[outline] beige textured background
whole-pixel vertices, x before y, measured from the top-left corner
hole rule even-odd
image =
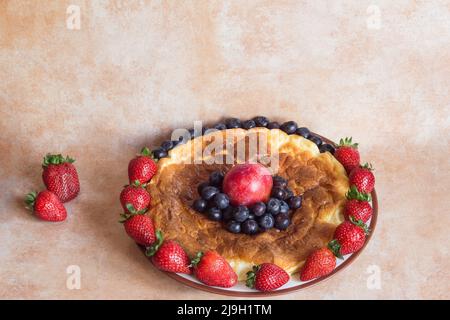
[[[282,297],[290,299],[375,298],[450,298],[449,210],[450,58],[450,1],[245,1],[162,1],[0,0],[0,213],[0,298],[221,298],[182,286],[153,269],[116,222],[120,209],[118,195],[127,178],[126,163],[142,145],[158,143],[174,129],[201,119],[213,121],[230,114],[244,119],[261,113],[277,120],[293,119],[332,139],[350,135],[360,142],[363,160],[372,162],[375,166],[380,205],[379,225],[369,246],[352,266],[328,281],[309,289]],[[61,224],[43,223],[27,214],[22,205],[23,194],[30,190],[42,188],[40,163],[43,155],[50,151],[76,156],[82,187],[81,196],[68,204],[69,219]],[[82,290],[66,290],[67,265],[79,265],[82,272]],[[81,30],[66,29],[66,8],[70,3],[81,7]],[[366,287],[367,267],[377,264],[381,271],[381,290],[371,290]],[[370,28],[370,3],[380,8],[380,29]]]

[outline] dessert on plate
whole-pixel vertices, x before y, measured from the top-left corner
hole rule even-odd
[[[181,139],[169,140],[151,152],[145,148],[142,154],[131,161],[129,167],[130,184],[121,200],[124,208],[123,221],[128,234],[145,247],[157,267],[166,271],[192,273],[201,281],[209,285],[228,287],[247,278],[247,285],[266,291],[277,289],[298,272],[303,282],[331,273],[336,264],[336,259],[358,250],[363,245],[367,229],[365,224],[371,217],[370,195],[375,181],[369,165],[361,166],[357,146],[349,139],[343,139],[337,147],[322,141],[321,137],[304,128],[299,128],[293,120],[280,125],[261,116],[244,122],[232,117],[199,134],[192,130]],[[139,216],[145,216],[146,223],[140,225]]]

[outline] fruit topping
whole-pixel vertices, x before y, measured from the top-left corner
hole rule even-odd
[[[258,266],[254,266],[252,271],[247,272],[247,276],[246,285],[251,288],[254,288],[260,291],[271,291],[279,288],[288,282],[290,278],[288,273],[283,269],[276,265],[272,263],[264,263]]]
[[[269,170],[264,166],[260,164],[245,163],[236,165],[226,173],[223,183],[223,191],[229,196],[231,204],[236,205],[243,205],[250,206],[256,202],[267,201],[271,192],[273,181]]]
[[[341,163],[348,173],[353,169],[359,166],[360,162],[360,157],[358,149],[358,144],[352,142],[352,137],[348,138],[340,139],[339,145],[334,154],[335,158]]]

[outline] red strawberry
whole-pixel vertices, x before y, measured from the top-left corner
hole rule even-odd
[[[44,183],[48,190],[54,192],[62,202],[66,202],[75,198],[78,194],[80,190],[80,186],[77,171],[73,163],[75,160],[66,155],[66,159],[60,154],[55,155],[51,154],[47,154],[44,158],[43,163],[43,173],[42,175]]]
[[[194,274],[198,280],[210,286],[215,286],[228,288],[234,286],[237,282],[238,278],[236,274],[228,262],[215,251],[208,251],[204,253],[199,252],[194,260],[192,260],[192,264],[194,267]]]
[[[143,211],[136,211],[131,205],[127,208],[132,212],[129,214],[121,214],[122,218],[120,222],[124,224],[125,230],[130,237],[137,243],[146,247],[152,245],[155,241],[155,234],[154,225],[152,220],[149,216],[145,215]]]
[[[355,185],[360,192],[366,193],[370,193],[373,191],[375,183],[375,178],[372,172],[373,168],[370,164],[366,163],[365,165],[354,168],[350,173],[349,177],[349,181],[350,185]]]
[[[258,266],[254,266],[252,271],[247,272],[247,278],[246,285],[251,288],[254,288],[261,291],[271,291],[276,289],[282,286],[288,282],[290,277],[288,273],[283,269],[276,265],[271,263],[264,263]]]
[[[341,139],[338,147],[334,154],[335,158],[342,164],[348,173],[354,168],[359,166],[360,161],[360,157],[358,149],[357,151],[358,143],[352,143],[352,137],[349,138]]]
[[[26,195],[25,202],[27,204],[27,208],[31,209],[37,217],[43,220],[50,221],[62,221],[66,219],[67,215],[66,209],[60,200],[52,191],[45,190],[38,193],[32,192]]]
[[[306,281],[310,280],[327,275],[333,271],[336,265],[336,259],[333,253],[330,249],[326,248],[322,248],[314,251],[310,254],[301,270],[300,275],[300,281]]]
[[[133,159],[129,163],[128,170],[129,180],[131,184],[137,181],[141,184],[144,184],[150,181],[155,174],[157,170],[157,166],[154,160],[152,159],[150,150],[146,147],[141,150],[141,154]]]
[[[335,239],[330,242],[329,247],[337,257],[342,258],[342,256],[348,254],[353,253],[361,249],[365,242],[365,238],[369,231],[366,225],[361,221],[356,221],[351,218],[351,221],[345,221],[338,226],[335,231],[334,236]]]
[[[190,265],[190,260],[188,256],[181,246],[176,242],[172,240],[163,241],[163,237],[162,233],[159,229],[156,233],[157,241],[154,245],[147,249],[146,254],[147,256],[151,256],[153,264],[159,269],[167,272],[180,273],[191,274],[192,272]]]
[[[140,184],[133,183],[133,184],[126,186],[122,191],[120,195],[120,202],[126,213],[130,213],[128,206],[129,205],[133,206],[137,211],[145,210],[149,207],[151,199],[150,195],[144,187]]]
[[[360,220],[365,223],[371,218],[373,211],[369,201],[371,201],[371,196],[368,194],[359,192],[355,186],[352,186],[346,196],[348,200],[346,203],[344,213],[345,218],[349,221],[352,217],[356,221]]]

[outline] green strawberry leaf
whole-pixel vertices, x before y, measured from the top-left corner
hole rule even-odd
[[[75,161],[76,160],[68,156],[64,157],[60,154],[52,154],[48,153],[43,159],[43,165],[42,163],[43,168],[47,167],[49,165],[57,165],[65,163],[74,163]]]
[[[350,222],[357,226],[361,227],[364,231],[367,236],[370,232],[370,230],[368,226],[361,220],[357,220],[352,216],[350,216]]]
[[[35,191],[29,193],[25,196],[25,200],[24,201],[26,205],[26,208],[30,210],[33,210],[35,202],[37,196],[37,192]]]
[[[191,264],[189,265],[192,267],[197,265],[200,261],[204,254],[203,252],[198,252],[195,258],[191,260]]]
[[[247,272],[246,286],[250,288],[254,288],[254,286],[256,279],[256,275],[260,268],[260,266],[253,266],[252,270]]]
[[[341,246],[338,240],[337,239],[333,239],[333,240],[329,242],[328,247],[333,253],[337,258],[342,259],[343,259],[343,257],[341,253],[340,254],[341,248]]]
[[[144,147],[143,149],[142,147],[140,154],[144,156],[151,156],[151,152],[149,148],[148,147]]]
[[[158,251],[162,244],[164,240],[164,238],[163,234],[161,230],[156,230],[155,235],[156,235],[156,239],[155,243],[150,246],[151,247],[146,248],[145,254],[147,257],[151,257],[152,256]]]
[[[338,146],[341,147],[345,146],[352,147],[352,148],[357,149],[358,147],[358,143],[353,143],[352,141],[352,137],[344,137],[346,138],[341,138]]]
[[[349,190],[346,194],[346,196],[348,200],[355,199],[361,201],[371,201],[371,195],[369,194],[359,192],[356,186],[354,185],[352,185]]]

